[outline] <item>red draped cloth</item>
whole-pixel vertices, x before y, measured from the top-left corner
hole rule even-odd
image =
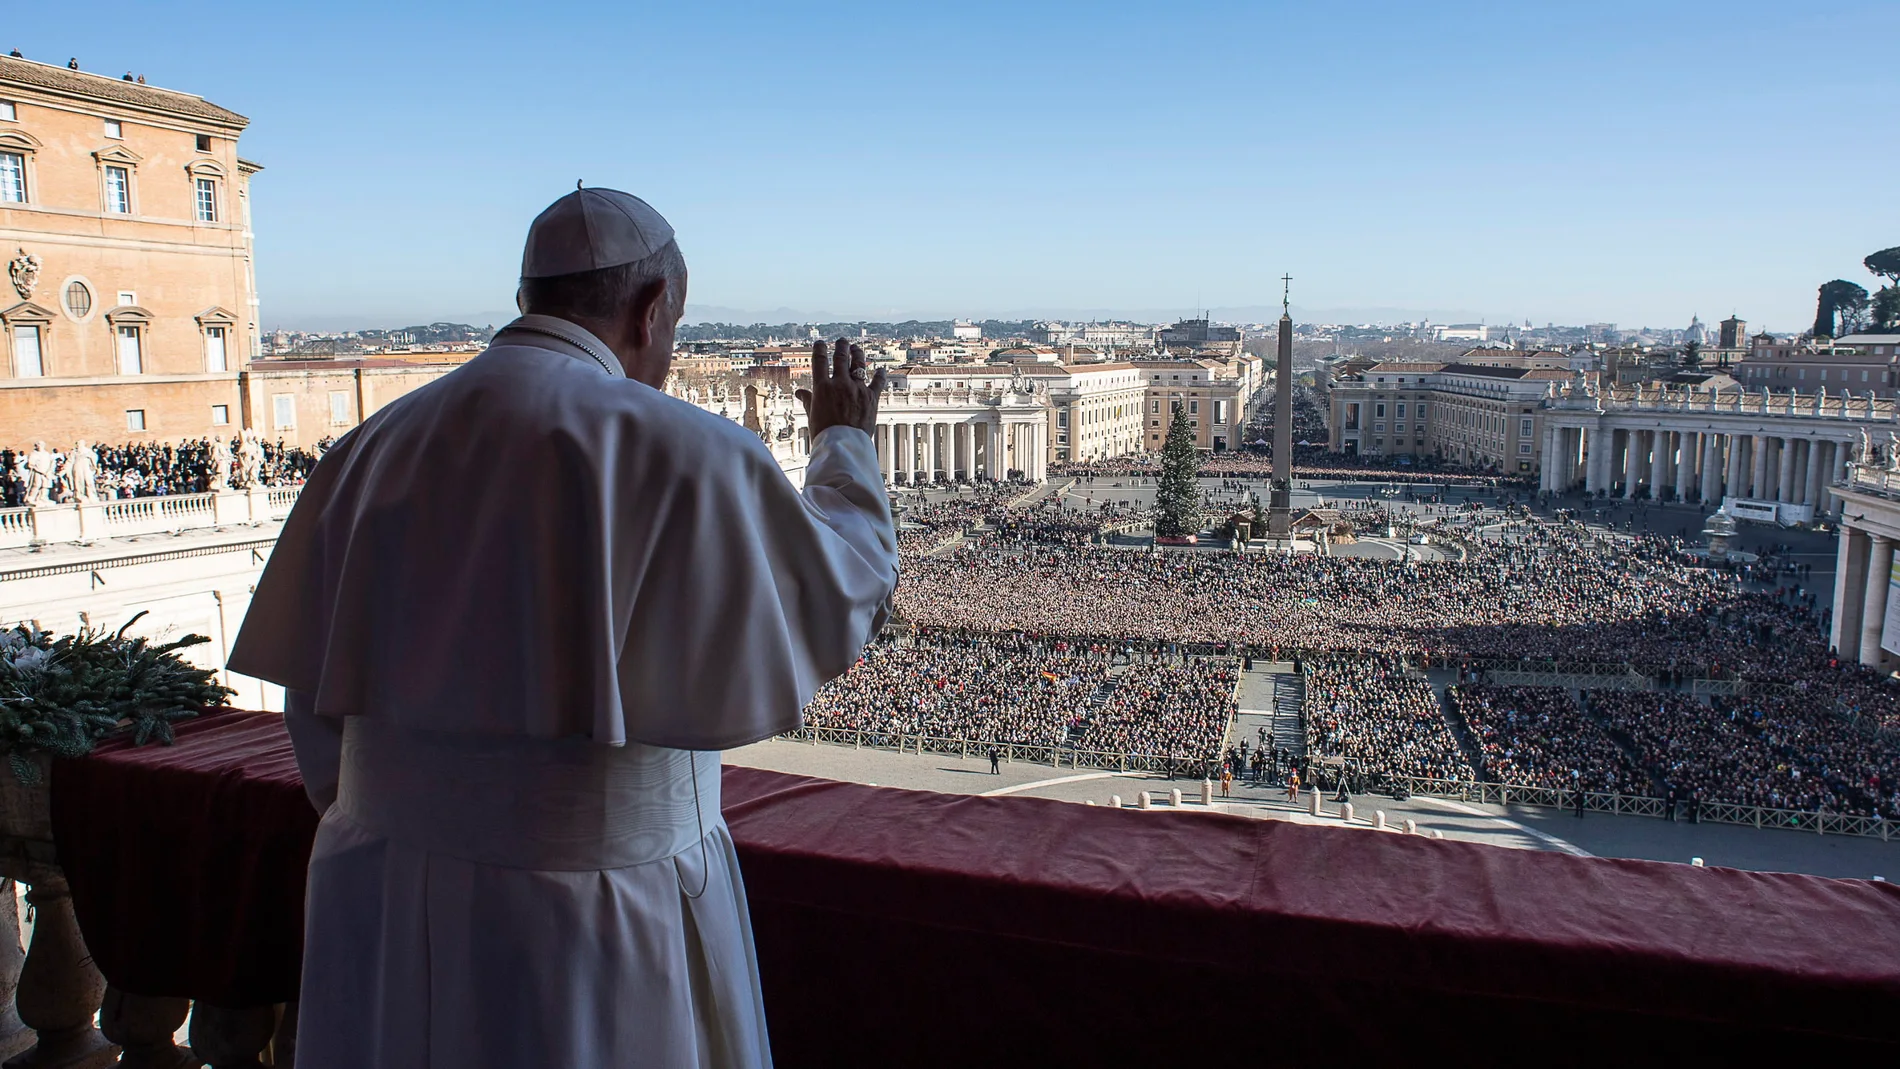
[[[724,811],[739,847],[755,928],[775,1056],[782,1065],[1124,1064],[1230,1054],[1249,1062],[1311,1057],[1452,1057],[1475,1063],[1549,1064],[1788,1055],[1892,1059],[1900,1050],[1900,886],[1601,859],[1195,813],[1115,811],[1036,799],[947,796],[727,768]],[[247,1005],[295,997],[304,866],[314,826],[278,717],[228,712],[185,725],[174,748],[107,746],[90,758],[57,764],[52,785],[55,829],[87,941],[106,978],[129,991]]]

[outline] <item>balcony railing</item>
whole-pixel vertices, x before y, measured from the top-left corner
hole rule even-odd
[[[1245,1033],[1287,1060],[1404,1059],[1422,1035],[1479,1036],[1500,1061],[1602,1065],[1676,1048],[1721,1060],[1784,1050],[1830,1064],[1883,1064],[1900,1042],[1900,898],[1881,884],[1554,855],[1440,840],[1156,809],[1135,813],[1028,798],[954,797],[727,768],[723,806],[743,864],[775,1059],[779,1065],[1164,1064],[1238,1022],[1271,1023]],[[52,809],[9,795],[6,870],[33,882],[34,933],[24,970],[0,948],[0,992],[17,974],[19,1015],[40,1032],[28,1065],[103,1066],[120,1044],[130,1065],[285,1065],[293,1055],[303,872],[317,822],[289,768],[281,718],[230,712],[182,725],[173,750],[113,748],[53,768]],[[193,1051],[183,1054],[170,1039],[189,1013]],[[1056,759],[1060,747],[1028,747],[1020,757]],[[124,819],[135,798],[145,817]]]
[[[278,521],[286,517],[300,494],[301,486],[240,491],[157,496],[21,508],[0,509],[0,549],[166,533]]]

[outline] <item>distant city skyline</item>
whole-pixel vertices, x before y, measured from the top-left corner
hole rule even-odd
[[[1352,10],[1284,4],[966,4],[938,11],[863,4],[633,8],[583,3],[560,14],[345,3],[274,10],[209,1],[189,20],[143,5],[100,3],[84,21],[47,6],[11,12],[0,48],[200,94],[252,118],[241,151],[267,168],[254,183],[257,272],[266,328],[323,322],[408,323],[510,312],[521,235],[534,214],[579,178],[646,196],[674,222],[692,270],[693,307],[798,311],[849,318],[1179,313],[1273,305],[1285,271],[1302,309],[1409,309],[1436,319],[1678,326],[1737,313],[1754,325],[1798,331],[1812,318],[1815,287],[1834,277],[1870,284],[1861,257],[1900,242],[1900,201],[1890,194],[1900,155],[1882,117],[1900,81],[1887,49],[1900,31],[1900,6],[1880,2],[1521,5],[1365,3]]]

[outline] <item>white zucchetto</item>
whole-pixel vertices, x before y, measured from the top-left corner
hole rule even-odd
[[[615,189],[581,187],[554,202],[532,221],[525,244],[521,272],[522,279],[552,277],[619,266],[648,257],[674,240],[674,229],[655,209],[639,198]]]

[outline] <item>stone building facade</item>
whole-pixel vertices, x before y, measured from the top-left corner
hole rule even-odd
[[[1511,475],[1538,471],[1541,463],[1542,402],[1552,385],[1570,379],[1572,373],[1555,368],[1466,363],[1392,362],[1374,365],[1354,375],[1335,378],[1330,389],[1329,449],[1350,455],[1430,457],[1465,466],[1487,468]]]
[[[259,350],[258,304],[254,278],[248,182],[261,167],[240,157],[238,141],[249,120],[197,96],[16,58],[0,57],[0,255],[9,265],[0,290],[0,425],[9,443],[25,434],[52,440],[151,440],[234,432],[244,405],[240,377]]]

